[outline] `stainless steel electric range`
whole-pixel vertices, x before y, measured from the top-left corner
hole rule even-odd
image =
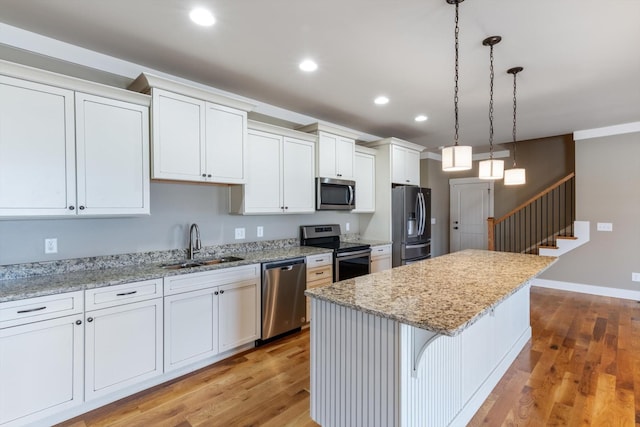
[[[341,229],[339,224],[331,224],[329,225],[322,225],[300,226],[300,233],[301,245],[332,249],[334,262],[333,267],[333,278],[334,282],[351,278],[371,273],[370,268],[371,249],[369,244],[354,242],[342,242],[340,239]]]

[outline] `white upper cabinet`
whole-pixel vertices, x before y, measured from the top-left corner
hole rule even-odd
[[[245,214],[306,213],[315,212],[314,163],[315,137],[286,129],[251,121],[251,128],[248,133],[247,161],[248,177],[246,185],[230,187],[230,212]]]
[[[202,89],[172,81],[149,74],[143,73],[128,87],[133,90],[152,94],[152,153],[152,179],[235,184],[245,183],[247,178],[246,153],[247,145],[247,112],[253,108],[251,104]]]
[[[75,149],[73,91],[66,90],[12,78],[0,76],[0,214],[4,216],[55,215],[75,215],[75,211],[69,209],[76,206],[75,176]]]
[[[153,142],[152,149],[153,155],[152,178],[159,179],[197,181],[206,179],[201,175],[205,169],[204,164],[205,158],[200,154],[204,152],[205,118],[205,102],[156,88],[153,92],[152,110],[153,130]]]
[[[77,201],[79,214],[93,215],[126,214],[149,214],[149,112],[147,107],[76,92],[76,141],[77,163]]]
[[[149,213],[149,97],[147,96],[6,62],[0,62],[0,90],[0,217],[60,216],[65,217],[80,215],[95,216],[137,215]]]
[[[318,158],[317,175],[320,177],[353,180],[354,176],[354,154],[355,140],[323,132],[318,132]]]
[[[355,167],[356,197],[356,207],[352,212],[361,213],[369,213],[375,211],[375,164],[376,160],[375,155],[375,150],[357,146],[355,154]]]
[[[391,160],[392,158],[392,183],[407,185],[420,185],[420,152],[416,150],[397,145],[392,145]]]
[[[318,143],[316,149],[316,157],[317,161],[316,170],[316,176],[324,178],[333,178],[347,180],[354,180],[355,162],[355,140],[358,134],[343,129],[320,123],[315,123],[310,125],[298,128],[299,131],[313,133],[318,136]]]

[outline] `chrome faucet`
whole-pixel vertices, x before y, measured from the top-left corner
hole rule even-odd
[[[188,256],[189,260],[193,260],[196,253],[200,252],[201,248],[200,234],[198,225],[194,223],[191,225],[189,233],[189,239]],[[195,232],[195,241],[194,238],[194,230]]]

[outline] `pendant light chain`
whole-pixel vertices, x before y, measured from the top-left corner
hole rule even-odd
[[[490,46],[490,91],[489,114],[490,134],[489,138],[490,148],[490,159],[493,159],[493,136],[494,132],[493,121],[493,113],[494,109],[493,104],[494,79],[494,67],[493,62],[494,58],[493,51],[493,43]]]
[[[458,84],[459,76],[459,2],[455,2],[455,7],[455,68],[454,91],[454,104],[455,126],[454,145],[458,146],[459,132],[458,92],[459,88]]]
[[[513,75],[513,128],[512,133],[513,139],[514,159],[513,166],[515,169],[516,165],[517,145],[516,140],[517,142],[516,135],[516,114],[517,110],[516,93],[516,76],[517,72],[514,72]]]

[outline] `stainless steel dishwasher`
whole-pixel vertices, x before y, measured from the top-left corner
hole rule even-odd
[[[265,340],[301,327],[305,321],[306,311],[306,302],[304,294],[306,286],[306,265],[305,258],[296,258],[283,261],[264,263],[262,267],[262,330],[261,339]]]

